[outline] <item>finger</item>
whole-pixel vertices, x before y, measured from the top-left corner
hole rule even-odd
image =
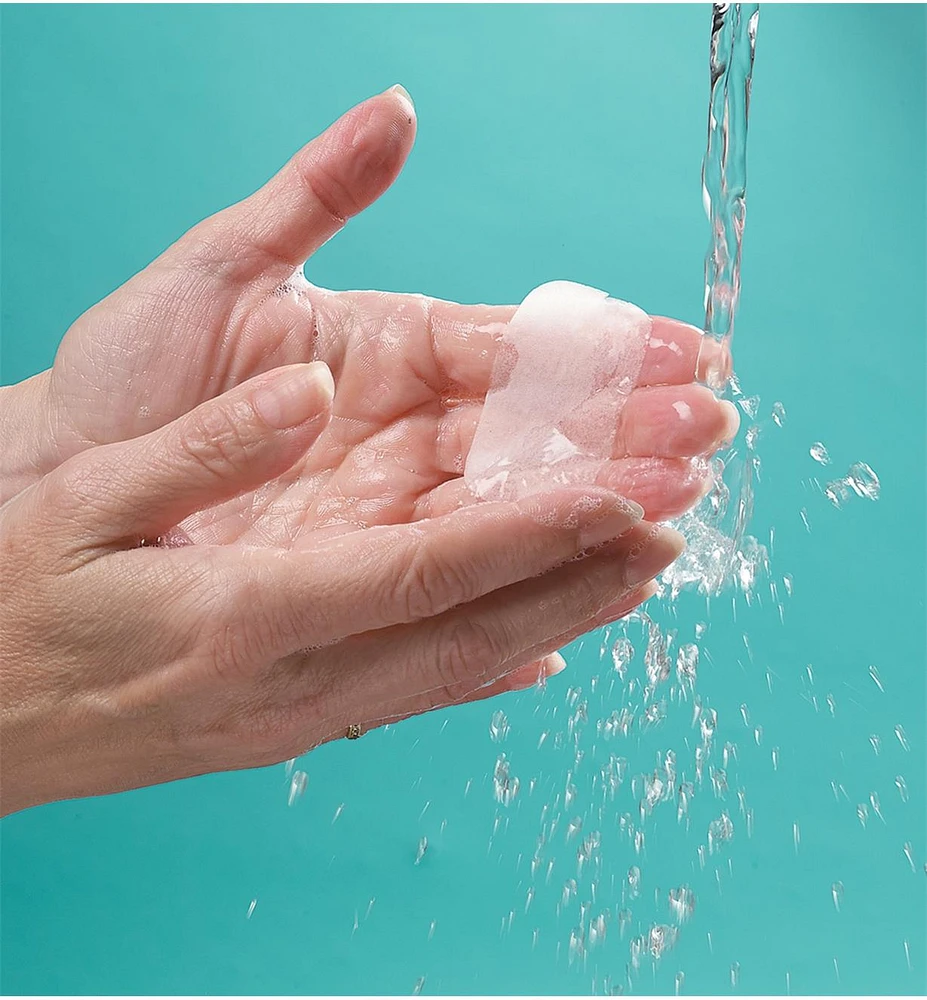
[[[275,552],[249,551],[246,587],[258,595],[254,607],[279,645],[268,649],[267,654],[281,656],[298,648],[434,616],[522,580],[539,575],[597,545],[620,536],[640,522],[641,510],[610,491],[590,487],[558,490],[517,501],[475,505],[426,522],[375,527],[348,533],[286,555],[282,560]],[[229,609],[237,620],[242,616],[238,606]]]
[[[493,365],[507,325],[515,314],[517,306],[466,305],[435,299],[430,301],[430,330],[437,365],[447,381],[457,386],[462,395],[481,399],[493,384]],[[710,373],[719,371],[725,380],[732,369],[729,349],[690,324],[662,317],[652,317],[652,326],[637,382],[640,386],[685,384],[696,380],[707,381]]]
[[[328,422],[334,386],[330,371],[322,362],[275,369],[207,402],[159,430],[131,441],[101,446],[85,452],[63,464],[43,481],[43,497],[52,511],[68,514],[89,532],[94,544],[153,538],[166,532],[192,513],[255,488],[287,470],[305,453]]]
[[[340,712],[339,703],[362,719],[393,713],[397,708],[384,709],[418,694],[433,693],[435,704],[456,702],[475,689],[496,680],[514,668],[554,650],[564,636],[581,629],[607,609],[622,602],[674,560],[684,548],[684,539],[672,529],[643,523],[590,557],[564,565],[542,576],[516,584],[422,622],[395,627],[345,641],[327,664],[326,702]]]
[[[286,280],[309,256],[343,227],[347,221],[380,197],[398,176],[414,141],[416,122],[414,108],[406,92],[398,86],[358,104],[296,154],[277,175],[252,196],[197,225],[164,256],[171,262],[194,262],[222,270],[232,281],[245,282],[258,278],[271,289]]]
[[[719,399],[705,386],[691,384],[683,386],[661,386],[634,389],[619,415],[611,458],[635,457],[688,458],[712,453],[734,438],[739,427],[739,415],[735,406],[728,401]],[[582,420],[582,411],[576,414],[577,422]],[[569,428],[565,428],[565,433],[570,436]]]

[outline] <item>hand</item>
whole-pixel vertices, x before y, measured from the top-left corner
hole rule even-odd
[[[67,460],[0,509],[0,647],[3,653],[2,812],[56,799],[104,793],[216,770],[249,767],[288,759],[359,724],[363,729],[437,707],[524,687],[563,665],[553,652],[578,634],[620,617],[652,592],[651,579],[681,551],[678,534],[640,521],[642,511],[605,488],[564,489],[512,503],[481,503],[421,522],[387,525],[336,535],[307,526],[294,549],[210,544],[170,547],[146,544],[197,511],[251,492],[284,473],[327,433],[333,387],[330,371],[319,362],[282,367],[249,380],[165,426],[135,439],[91,448]]]
[[[298,270],[306,258],[392,183],[412,146],[415,130],[414,110],[395,88],[360,104],[308,146],[257,194],[195,227],[150,266],[79,319],[64,338],[52,370],[7,390],[4,420],[14,446],[6,451],[0,485],[8,496],[84,448],[146,434],[255,375],[283,365],[321,359],[329,364],[338,384],[333,420],[315,446],[280,479],[188,521],[183,527],[193,541],[298,546],[304,531],[405,522],[446,512],[471,499],[459,477],[488,384],[499,333],[515,307],[463,306],[416,296],[367,292],[333,293],[307,285]],[[669,519],[693,504],[709,486],[705,462],[690,459],[707,456],[737,429],[736,411],[693,382],[715,360],[715,344],[684,324],[657,318],[638,385],[621,415],[614,460],[598,482],[637,501],[650,519]],[[686,403],[692,419],[682,422],[673,406]]]

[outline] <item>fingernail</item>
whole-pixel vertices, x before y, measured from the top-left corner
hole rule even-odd
[[[686,544],[684,537],[677,531],[666,526],[655,526],[655,530],[634,547],[629,554],[626,567],[626,583],[632,588],[653,579],[685,550]]]
[[[253,398],[253,405],[258,414],[270,427],[281,430],[295,427],[323,411],[330,405],[334,395],[334,381],[331,371],[324,362],[319,361],[308,364],[293,366],[281,371],[268,383],[257,390]]]
[[[725,426],[722,440],[726,443],[733,441],[739,429],[740,423],[739,413],[736,406],[731,402],[727,400],[722,400],[721,405],[725,412]]]
[[[614,495],[610,497],[596,498],[598,502],[595,508],[583,510],[580,515],[585,523],[578,534],[578,542],[581,550],[593,547],[616,538],[627,531],[643,519],[644,511],[640,505],[624,497]]]
[[[542,672],[544,676],[550,677],[560,673],[566,668],[567,664],[560,652],[555,652],[545,657],[542,661]]]
[[[408,112],[411,116],[415,117],[415,110],[414,103],[410,94],[401,84],[396,84],[389,88],[388,92],[396,94],[407,107]]]

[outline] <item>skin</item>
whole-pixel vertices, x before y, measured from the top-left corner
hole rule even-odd
[[[196,226],[133,279],[78,319],[63,339],[52,369],[1,392],[0,417],[12,444],[0,457],[3,687],[0,806],[4,813],[58,798],[104,793],[221,769],[257,766],[287,759],[361,724],[362,729],[442,706],[527,687],[564,667],[555,651],[575,636],[626,614],[653,592],[652,578],[682,551],[679,535],[652,523],[687,510],[708,487],[706,459],[737,431],[737,415],[696,380],[727,362],[693,327],[656,317],[640,377],[617,423],[612,456],[592,483],[508,503],[477,503],[460,476],[512,306],[464,306],[411,295],[325,291],[295,275],[305,259],[392,184],[412,146],[416,115],[403,91],[393,89],[354,108],[304,149],[255,195]]]

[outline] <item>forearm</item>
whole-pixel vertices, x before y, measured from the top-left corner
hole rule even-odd
[[[37,480],[56,464],[54,453],[54,437],[47,400],[50,372],[46,370],[22,382],[0,388],[0,502],[4,502]]]

